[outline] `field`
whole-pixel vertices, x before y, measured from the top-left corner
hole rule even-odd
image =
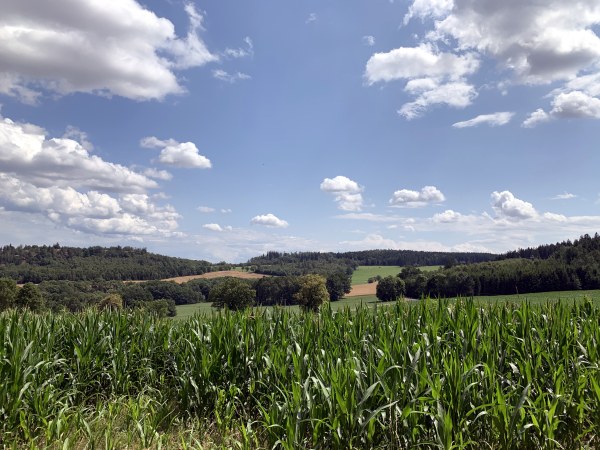
[[[355,311],[326,309],[320,314],[301,314],[282,309],[216,314],[176,322],[141,314],[90,311],[77,315],[37,315],[15,311],[0,313],[0,443],[6,448],[80,449],[85,448],[195,448],[332,448],[458,448],[469,449],[598,448],[600,444],[600,351],[600,308],[584,299],[534,305],[524,302],[427,301],[392,304],[385,308],[359,308]]]
[[[588,298],[595,304],[600,306],[600,290],[579,290],[577,291],[566,291],[535,293],[516,295],[488,296],[480,296],[474,297],[475,302],[479,304],[510,303],[518,304],[525,301],[535,304],[555,303],[561,301],[581,301],[584,297]],[[342,310],[347,307],[354,310],[362,306],[367,307],[382,306],[391,305],[388,303],[380,303],[374,294],[364,294],[366,295],[348,296],[336,302],[331,302],[331,307],[333,311]],[[212,314],[215,310],[210,303],[197,303],[199,304],[183,305],[177,306],[177,319],[185,319],[191,317],[196,313],[203,314]],[[297,306],[285,307],[293,311],[300,311]],[[375,284],[367,284],[368,288]],[[451,301],[456,301],[456,299],[448,299]],[[268,307],[259,309],[272,309]]]
[[[352,273],[352,285],[362,284],[366,284],[370,278],[380,275],[383,277],[390,275],[395,276],[402,270],[402,266],[360,266]]]

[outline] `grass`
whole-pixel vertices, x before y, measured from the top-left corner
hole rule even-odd
[[[383,277],[390,275],[395,276],[402,270],[402,266],[360,266],[352,273],[352,285],[361,284],[366,284],[369,278],[379,275]]]
[[[491,304],[498,303],[513,303],[517,304],[527,301],[533,304],[544,304],[550,302],[582,300],[586,297],[592,300],[593,303],[600,306],[600,290],[580,290],[576,291],[564,291],[535,293],[515,295],[483,296],[477,296],[473,299],[479,303]],[[330,303],[333,311],[337,311],[342,310],[347,307],[354,311],[362,306],[370,308],[377,306],[389,305],[391,303],[383,303],[379,302],[375,295],[367,296],[347,297],[335,302]],[[176,307],[177,311],[176,319],[187,319],[198,313],[206,315],[210,315],[217,311],[208,303],[198,303],[189,305],[180,305]],[[292,311],[300,311],[297,306],[285,307]],[[272,307],[261,307],[260,310],[272,309]]]
[[[383,277],[391,275],[392,276],[397,276],[401,271],[403,266],[360,266],[353,272],[352,279],[352,285],[367,283],[369,278],[379,275]],[[419,269],[426,272],[438,270],[442,266],[435,265],[431,266],[420,266]]]
[[[333,311],[341,310],[347,307],[354,310],[362,306],[368,307],[372,307],[377,304],[381,304],[374,295],[369,296],[361,296],[344,298],[335,302],[331,302],[331,307]],[[196,304],[176,306],[177,312],[175,319],[187,319],[197,314],[206,315],[210,315],[218,311],[210,305],[212,303],[198,303]],[[289,306],[284,309],[299,312],[299,307],[297,306]],[[273,307],[259,307],[258,310],[266,310],[273,309]]]

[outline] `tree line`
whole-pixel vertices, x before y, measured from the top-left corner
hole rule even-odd
[[[214,267],[210,262],[171,257],[151,253],[144,249],[129,247],[90,247],[86,248],[66,247],[56,244],[52,246],[16,246],[9,245],[0,247],[0,276],[10,278],[19,283],[38,283],[51,280],[86,281],[117,280],[149,280],[181,276],[201,274],[214,270],[219,270],[223,267]]]
[[[272,275],[302,275],[312,273],[317,273],[327,276],[328,273],[343,271],[351,273],[360,265],[372,266],[376,265],[395,266],[420,266],[468,264],[496,260],[499,256],[488,253],[442,252],[434,252],[403,250],[366,250],[368,251],[346,252],[342,253],[300,252],[284,253],[272,251],[258,257],[251,258],[247,263],[255,272]]]
[[[587,289],[600,289],[600,236],[596,233],[594,237],[586,235],[577,240],[506,253],[499,261],[460,265],[451,265],[434,272],[424,272],[415,267],[404,267],[398,276],[405,282],[407,296],[417,298],[424,296],[441,297],[518,294],[553,291]]]

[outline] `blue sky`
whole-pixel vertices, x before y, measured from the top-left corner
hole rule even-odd
[[[600,6],[597,1],[473,0],[204,1],[62,0],[4,0],[0,30],[0,241],[5,244],[132,245],[169,255],[211,260],[242,261],[266,251],[340,251],[379,248],[498,252],[568,239],[600,230],[599,142],[600,96]]]

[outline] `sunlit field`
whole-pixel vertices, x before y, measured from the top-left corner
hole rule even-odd
[[[0,314],[0,377],[0,434],[3,446],[19,448],[312,448],[485,448],[512,449],[597,447],[600,429],[599,310],[590,300],[548,302],[544,304],[430,300],[392,304],[384,308],[326,309],[319,314],[304,314],[282,309],[250,310],[244,313],[222,313],[176,321],[141,314],[87,312],[77,315],[36,315],[11,311]]]

